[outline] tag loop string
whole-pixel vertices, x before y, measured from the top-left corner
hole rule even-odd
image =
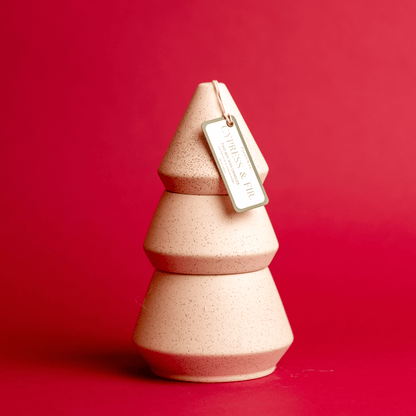
[[[219,84],[217,80],[213,80],[212,82],[214,86],[217,96],[221,109],[221,110],[226,121],[226,124],[230,127],[232,127],[234,124],[233,119],[232,121],[231,115],[227,112],[226,112],[220,93]]]

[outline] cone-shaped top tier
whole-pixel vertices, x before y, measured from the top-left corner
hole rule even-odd
[[[187,194],[208,195],[214,195],[227,194],[227,190],[221,177],[201,127],[202,123],[223,116],[213,83],[201,83],[197,88],[178,127],[159,168],[158,172],[166,189],[171,192]],[[222,100],[226,111],[235,116],[262,181],[266,178],[268,171],[268,166],[234,101],[225,85],[220,82],[219,86]]]

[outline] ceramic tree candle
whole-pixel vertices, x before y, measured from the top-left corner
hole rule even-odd
[[[182,119],[159,168],[159,174],[166,188],[157,207],[144,243],[145,252],[155,269],[134,333],[134,342],[154,373],[166,378],[200,382],[219,382],[245,380],[265,376],[274,371],[277,363],[292,343],[293,335],[279,295],[268,267],[279,246],[266,210],[263,206],[237,214],[233,207],[201,127],[204,121],[221,117],[221,111],[212,83],[204,83],[199,85]],[[239,111],[225,85],[219,84],[224,105],[237,120],[262,182],[268,173],[267,165]]]

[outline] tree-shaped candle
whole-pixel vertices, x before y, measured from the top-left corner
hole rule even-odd
[[[293,335],[273,279],[268,267],[278,248],[278,243],[264,205],[242,212],[236,212],[206,139],[201,125],[208,120],[219,118],[223,115],[212,83],[202,83],[197,88],[173,138],[159,168],[159,174],[166,189],[157,207],[144,243],[144,249],[155,270],[147,292],[134,334],[134,342],[154,373],[166,378],[200,382],[219,382],[245,380],[266,376],[274,371],[277,363],[292,343]],[[237,107],[224,84],[218,84],[224,106],[235,117],[262,182],[266,178],[268,167]]]

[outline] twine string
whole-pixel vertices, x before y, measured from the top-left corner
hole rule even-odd
[[[221,110],[226,121],[226,124],[230,127],[232,127],[234,124],[233,119],[232,121],[231,115],[227,112],[226,112],[221,96],[219,86],[219,84],[217,80],[212,81],[212,82],[214,86],[217,96],[221,109]]]

